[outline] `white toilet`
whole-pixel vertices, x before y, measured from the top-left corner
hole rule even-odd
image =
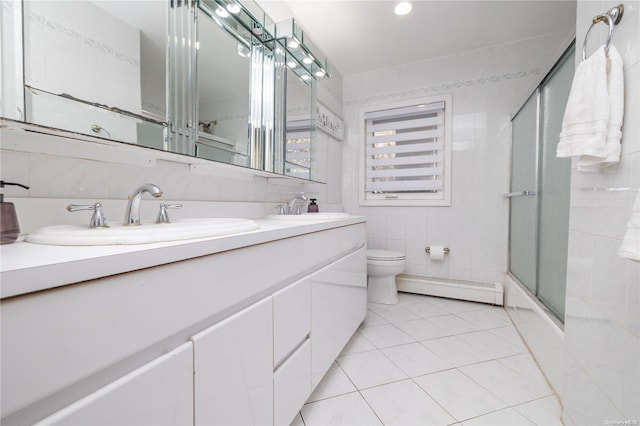
[[[397,304],[397,289],[395,280],[396,276],[405,270],[406,262],[405,254],[401,252],[371,249],[367,249],[367,256],[368,294],[368,302],[387,304]]]

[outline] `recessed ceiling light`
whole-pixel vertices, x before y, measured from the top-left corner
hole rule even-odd
[[[231,3],[226,6],[227,11],[231,13],[235,14],[239,13],[241,9],[239,5],[234,3]]]
[[[318,77],[324,77],[326,73],[325,72],[324,70],[319,70],[315,72],[315,75]]]
[[[296,68],[297,65],[296,62],[292,61],[288,61],[290,62],[287,62],[287,66],[290,68]]]
[[[306,57],[303,59],[303,63],[308,64],[314,63],[313,62],[313,58],[309,56],[310,57]]]
[[[405,15],[409,13],[412,9],[412,5],[411,3],[406,1],[401,1],[403,2],[400,2],[396,5],[394,10],[395,14],[400,15]]]
[[[304,74],[301,76],[302,80],[309,80],[310,77],[308,76],[310,75]]]
[[[296,39],[292,38],[287,41],[287,46],[292,49],[296,49],[299,47],[299,43]]]

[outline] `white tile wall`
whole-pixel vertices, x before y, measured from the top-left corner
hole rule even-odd
[[[571,39],[569,32],[464,53],[383,70],[345,77],[344,82],[346,136],[344,154],[343,203],[347,211],[368,216],[368,247],[404,251],[407,256],[407,273],[491,281],[503,281],[507,263],[508,202],[502,197],[508,188],[510,132],[510,117],[543,77],[542,73],[558,58]],[[452,207],[359,207],[358,202],[358,116],[361,108],[388,102],[427,96],[442,93],[453,93]],[[443,261],[431,261],[423,249],[430,245],[448,246],[452,251]]]
[[[29,85],[55,93],[66,93],[79,98],[140,113],[141,103],[140,70],[140,36],[139,31],[110,14],[92,2],[75,3],[67,2],[25,1],[25,82]]]
[[[582,173],[572,169],[572,181],[566,311],[562,400],[564,406],[563,419],[566,425],[602,424],[608,421],[640,421],[640,307],[638,295],[640,291],[640,263],[618,257],[617,251],[621,243],[640,181],[640,29],[640,3],[636,1],[624,2],[625,10],[623,19],[615,29],[612,42],[623,57],[625,78],[625,114],[623,130],[621,163],[598,173]],[[577,1],[577,40],[580,48],[592,17],[619,3],[611,1]],[[606,32],[593,30],[589,38],[589,54],[605,41]],[[634,191],[614,192],[597,192],[585,190],[594,187],[631,187]]]
[[[242,141],[247,139],[248,135],[247,126],[249,106],[249,101],[246,95],[244,95],[220,99],[206,100],[200,98],[199,109],[199,120],[206,123],[214,120],[218,122],[211,127],[214,134],[232,141]]]

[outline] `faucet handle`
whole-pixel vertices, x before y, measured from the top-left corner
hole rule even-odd
[[[280,210],[279,211],[278,214],[280,215],[284,215],[288,214],[286,212],[285,205],[283,202],[282,204],[278,204],[274,207]]]
[[[184,206],[183,205],[179,203],[173,204],[161,203],[160,205],[160,209],[157,218],[156,223],[170,223],[170,222],[167,210],[170,209],[180,209]]]
[[[106,217],[102,209],[102,204],[98,202],[91,205],[82,205],[70,204],[66,207],[67,211],[71,212],[88,210],[92,210],[93,214],[90,220],[89,228],[108,228],[107,221]]]

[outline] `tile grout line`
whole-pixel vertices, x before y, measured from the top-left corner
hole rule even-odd
[[[553,397],[556,402],[557,402],[557,397],[556,399],[555,394],[552,394],[545,396],[526,402],[522,403],[512,406],[511,407],[521,415],[526,418],[532,423],[537,425],[537,423],[527,415],[526,414],[519,411],[516,407],[517,407],[528,404],[533,402],[542,400],[551,397]],[[559,406],[561,411],[562,411],[562,406],[559,402],[558,405]],[[563,419],[559,418],[559,421],[563,424],[562,420]]]
[[[501,367],[506,368],[534,385],[539,385],[538,382],[500,361],[525,355],[528,359],[533,359],[535,367],[540,371],[539,365],[522,339],[506,309],[502,306],[500,313],[506,314],[506,321],[496,310],[480,308],[471,310],[428,317],[423,317],[407,309],[405,305],[423,303],[414,299],[413,303],[401,302],[396,306],[401,315],[404,312],[419,318],[396,321],[390,321],[369,306],[367,310],[386,322],[365,327],[361,324],[358,328],[357,332],[364,341],[370,343],[373,349],[355,352],[339,356],[336,363],[341,372],[345,375],[355,390],[334,395],[308,403],[309,404],[357,392],[363,398],[378,420],[384,425],[383,421],[362,392],[369,390],[409,380],[415,385],[429,398],[455,421],[452,425],[505,410],[510,409],[532,423],[536,423],[516,408],[552,396],[557,403],[557,395],[543,374],[549,394],[511,405],[495,394],[461,370],[463,368],[489,362],[497,362]],[[458,337],[482,332],[486,332],[505,344],[508,349],[517,352],[447,368],[416,376],[411,376],[387,355],[384,350],[408,345],[419,344],[437,358],[445,362],[447,361],[423,343],[445,338],[456,338],[472,348],[483,349]],[[463,420],[459,420],[454,416],[437,400],[430,395],[428,391],[418,384],[415,379],[421,377],[432,375],[451,370],[456,370],[483,390],[506,405],[505,407]],[[501,321],[503,324],[471,331],[467,331],[423,340],[418,340],[401,329],[397,324],[408,321],[414,321],[420,319],[429,322],[427,318],[434,318],[449,315],[470,324],[474,323],[458,315],[469,312],[482,312],[496,321]],[[338,360],[344,357],[374,351],[380,352],[385,359],[408,377],[359,389]],[[369,328],[390,325],[412,341],[389,346],[379,347],[361,332]],[[521,348],[509,338],[508,331],[513,331],[520,341]],[[492,332],[499,329],[504,329],[504,333]],[[300,411],[301,420],[306,424]],[[434,308],[443,309],[433,304]]]
[[[460,420],[450,412],[434,397],[428,393],[428,391],[424,389],[421,385],[414,380],[414,376],[409,379],[423,392],[440,407],[450,416],[455,420],[455,423],[450,423],[453,424],[460,423]],[[415,376],[418,377],[423,377],[421,376]],[[446,370],[441,370],[444,371],[448,371]],[[434,374],[436,373],[432,373],[430,374]]]
[[[554,388],[536,359],[531,349],[523,337],[515,323],[513,319],[506,308],[505,309],[509,320],[520,340],[526,349],[527,353],[528,353],[535,364],[538,370],[541,374],[556,400],[559,404],[561,409],[561,422],[562,420],[562,412],[564,411],[564,407],[558,391]]]

